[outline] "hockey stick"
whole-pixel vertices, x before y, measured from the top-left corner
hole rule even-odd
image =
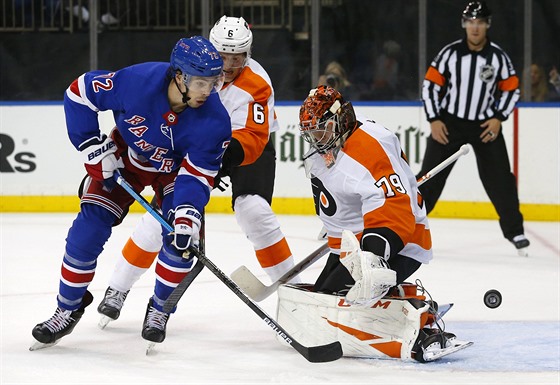
[[[466,143],[460,147],[460,149],[438,165],[424,175],[417,181],[419,186],[446,168],[454,162],[460,157],[468,153],[469,151],[469,147]]]
[[[166,300],[163,305],[163,312],[169,313],[176,307],[179,301],[188,288],[194,280],[204,268],[204,265],[198,258],[194,266],[191,270],[181,281],[173,290],[172,292]],[[205,234],[205,220],[203,216],[199,249],[205,252]]]
[[[329,248],[327,242],[320,247],[293,267],[275,282],[268,286],[262,283],[247,267],[242,265],[231,274],[231,277],[236,283],[240,287],[255,301],[260,302],[275,292],[280,285],[286,283],[318,260],[323,256],[328,253]],[[463,145],[459,150],[420,178],[417,185],[420,186],[461,157],[469,152],[469,145]]]
[[[258,302],[262,301],[276,291],[280,285],[286,283],[306,269],[329,252],[328,242],[323,244],[308,256],[302,260],[283,275],[276,281],[269,286],[267,286],[260,281],[246,266],[242,265],[231,274],[231,279],[252,299]]]
[[[238,286],[209,259],[205,255],[205,254],[194,247],[190,247],[189,251],[195,255],[209,270],[233,292],[270,327],[273,329],[276,334],[308,360],[311,362],[329,362],[339,359],[343,354],[341,345],[339,341],[324,345],[307,347],[302,345],[290,336],[286,330],[281,327],[278,323],[248,297],[243,292]],[[134,190],[134,188],[116,171],[114,177],[117,183],[133,197],[169,232],[173,232],[173,227],[168,223],[158,211],[154,210],[144,198]]]

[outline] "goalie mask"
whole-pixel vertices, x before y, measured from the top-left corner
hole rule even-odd
[[[311,90],[300,109],[299,118],[300,121],[299,126],[300,132],[305,141],[309,142],[313,150],[313,154],[317,152],[322,155],[329,167],[333,164],[339,150],[343,147],[344,143],[357,126],[355,114],[352,104],[344,100],[341,94],[332,87],[322,85]]]

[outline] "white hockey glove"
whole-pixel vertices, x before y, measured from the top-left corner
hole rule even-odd
[[[396,272],[389,269],[385,259],[370,252],[361,250],[359,242],[353,233],[347,230],[343,230],[342,235],[340,262],[347,268],[355,282],[351,289],[347,293],[345,298],[346,302],[352,305],[367,307],[371,305],[384,296],[390,288],[396,285]]]
[[[174,229],[174,238],[173,245],[179,250],[187,250],[191,244],[194,246],[198,246],[200,237],[199,233],[200,229],[202,216],[193,206],[187,205],[189,206],[180,206],[175,210]]]
[[[103,183],[107,188],[112,189],[116,184],[112,178],[115,171],[119,168],[124,168],[124,164],[117,152],[117,147],[115,142],[109,137],[103,134],[101,138],[93,138],[83,143],[80,147],[80,151],[83,157],[87,173],[95,180]]]

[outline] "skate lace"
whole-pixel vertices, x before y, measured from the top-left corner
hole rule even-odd
[[[105,296],[105,304],[111,307],[116,308],[120,310],[123,306],[125,300],[127,296],[128,292],[122,292],[115,289],[109,287]]]
[[[446,325],[442,318],[438,316],[438,311],[432,306],[435,302],[430,294],[423,285],[420,279],[416,279],[415,282],[420,293],[421,295],[425,295],[428,300],[429,298],[428,304],[429,302],[430,307],[428,311],[434,315],[435,317],[435,324],[441,333],[444,333]]]
[[[154,327],[161,330],[164,330],[169,316],[169,315],[170,314],[159,311],[152,306],[149,310],[148,313],[146,321],[146,325],[149,327]]]
[[[72,315],[72,310],[64,310],[60,308],[57,308],[54,315],[48,320],[44,322],[44,326],[46,326],[48,330],[54,333],[58,332],[62,330],[68,326],[73,320]]]

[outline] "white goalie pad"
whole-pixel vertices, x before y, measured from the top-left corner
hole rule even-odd
[[[320,345],[337,341],[341,343],[344,356],[368,358],[389,358],[410,359],[413,346],[428,317],[429,306],[426,302],[413,298],[399,298],[383,297],[368,308],[353,306],[346,303],[344,296],[317,293],[306,290],[304,285],[281,285],[278,290],[278,322],[296,339],[305,345]]]

